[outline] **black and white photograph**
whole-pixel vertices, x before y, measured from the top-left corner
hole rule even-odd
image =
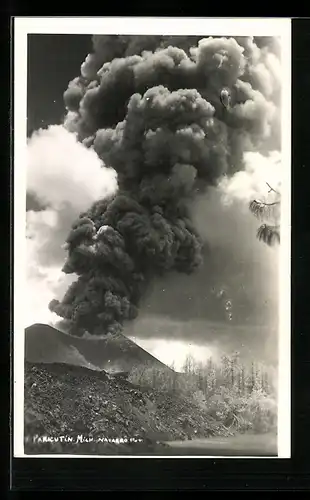
[[[68,18],[15,18],[14,37],[14,455],[20,457],[240,457],[290,458],[290,60],[290,21],[286,19]]]

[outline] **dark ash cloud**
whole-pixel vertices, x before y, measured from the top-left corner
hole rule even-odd
[[[278,98],[281,84],[276,73],[277,54],[273,52],[271,42],[258,46],[250,36],[246,39],[221,37],[198,40],[174,40],[163,37],[115,37],[95,36],[94,52],[87,57],[79,76],[70,83],[63,97],[68,110],[65,127],[76,134],[86,147],[94,150],[106,166],[115,170],[118,176],[118,192],[109,198],[99,199],[75,221],[67,239],[68,258],[62,271],[77,274],[79,279],[69,288],[62,301],[51,301],[51,310],[66,320],[70,332],[79,335],[86,330],[93,334],[113,333],[122,329],[124,321],[135,318],[151,292],[153,284],[166,280],[174,284],[182,282],[185,290],[193,275],[193,311],[201,309],[201,314],[218,316],[216,310],[222,311],[223,303],[216,296],[223,289],[228,299],[243,304],[243,311],[235,305],[236,321],[253,321],[253,317],[268,319],[268,309],[261,303],[251,312],[250,305],[266,291],[259,277],[267,271],[262,264],[258,270],[253,259],[247,258],[258,244],[253,233],[244,231],[244,251],[232,244],[234,237],[229,220],[224,218],[219,198],[206,202],[208,233],[202,230],[194,210],[223,177],[231,178],[237,172],[246,168],[244,151],[279,149],[280,141]],[[220,93],[224,87],[230,89],[233,104],[229,111],[221,104]],[[215,290],[215,298],[202,299],[204,283]],[[214,230],[220,223],[222,236],[217,245]],[[235,214],[241,224],[249,228],[236,207]],[[183,305],[180,291],[175,300],[179,306]],[[174,310],[172,293],[166,303]],[[165,304],[161,301],[159,309],[164,312]],[[233,281],[228,277],[234,266]],[[188,306],[188,300],[184,299],[184,311]]]

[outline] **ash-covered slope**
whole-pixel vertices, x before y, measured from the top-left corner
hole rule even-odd
[[[34,324],[25,329],[25,360],[34,363],[64,363],[77,366],[83,366],[90,369],[97,370],[104,370],[108,372],[120,372],[129,371],[135,366],[142,364],[146,364],[171,371],[171,369],[133,342],[121,334],[105,337],[107,338],[84,338],[74,337],[64,332],[54,328],[46,324]]]
[[[80,367],[63,364],[37,364],[25,362],[25,453],[61,453],[78,454],[89,453],[100,454],[129,453],[130,447],[98,443],[99,439],[142,439],[144,443],[148,440],[153,441],[183,439],[195,437],[206,437],[218,434],[223,435],[229,434],[226,428],[219,424],[205,411],[180,395],[135,386],[127,381],[114,378],[103,372],[96,372]],[[82,436],[95,439],[92,443],[41,443],[36,440],[36,436],[47,436],[52,437],[69,436],[75,438]]]

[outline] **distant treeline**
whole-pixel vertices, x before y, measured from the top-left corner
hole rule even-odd
[[[216,392],[218,388],[223,387],[233,389],[243,395],[259,390],[267,394],[274,395],[275,391],[274,384],[274,379],[270,370],[262,364],[253,362],[247,365],[243,364],[240,360],[238,353],[228,356],[223,356],[219,362],[214,362],[211,357],[204,363],[200,363],[194,360],[192,356],[188,355],[180,372],[176,372],[173,363],[170,367],[172,371],[156,366],[151,363],[147,363],[137,366],[130,372],[129,379],[132,383],[157,388],[164,390],[187,392],[193,389],[197,389],[203,392],[207,398]]]
[[[220,362],[215,363],[211,358],[204,363],[197,363],[191,356],[187,357],[182,368],[182,372],[170,371],[147,364],[138,366],[132,370],[129,376],[129,381],[136,385],[148,387],[170,393],[174,392],[191,399],[199,406],[207,410],[209,414],[226,426],[242,431],[251,429],[257,432],[267,432],[276,428],[277,422],[277,401],[273,372],[261,364],[253,362],[248,365],[243,364],[240,360],[238,353],[228,356],[223,356]]]

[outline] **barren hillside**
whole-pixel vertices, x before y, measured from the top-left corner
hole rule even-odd
[[[86,368],[61,364],[37,364],[26,362],[25,367],[25,453],[91,453],[114,454],[139,453],[141,446],[145,452],[146,443],[165,441],[222,435],[228,435],[227,431],[204,411],[190,401],[173,393],[169,394],[156,390],[137,387],[124,380],[111,376],[104,372],[95,372]],[[80,435],[95,440],[90,443],[40,443],[36,436],[54,437],[71,436],[76,440]],[[105,442],[105,439],[121,439],[143,439],[143,443],[118,444]]]

